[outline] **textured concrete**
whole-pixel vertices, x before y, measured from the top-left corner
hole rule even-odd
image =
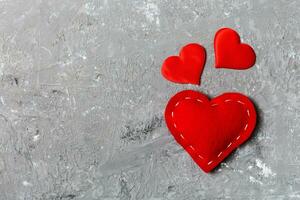
[[[83,200],[99,199],[104,200],[165,200],[226,199],[300,199],[300,20],[300,0],[261,0],[231,1],[211,0],[150,0],[146,1],[136,0],[0,0],[0,200],[66,200],[70,199]],[[260,118],[258,128],[251,140],[236,151],[213,173],[204,174],[168,133],[162,115],[167,100],[178,91],[189,88],[195,89],[214,96],[227,91],[238,91],[249,95],[257,105]],[[160,66],[166,56],[177,53],[180,47],[189,42],[199,42],[207,48],[208,58],[202,78],[202,86],[177,85],[164,80],[160,74]],[[215,31],[223,26],[232,27],[240,33],[244,41],[253,45],[258,56],[256,66],[246,71],[214,69],[213,39]]]

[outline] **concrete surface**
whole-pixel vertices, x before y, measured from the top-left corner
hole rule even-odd
[[[226,199],[300,199],[300,54],[300,0],[264,0],[228,1],[214,0],[151,0],[145,1],[135,0],[0,0],[0,200],[7,200],[71,200],[116,200],[165,200]],[[168,133],[162,115],[167,100],[178,91],[189,88],[199,90],[213,96],[229,91],[239,91],[248,95],[256,102],[260,118],[258,128],[252,139],[233,154],[213,173],[204,174]],[[166,56],[177,53],[180,47],[189,42],[199,42],[207,48],[208,60],[202,78],[202,86],[177,85],[164,80],[160,74],[160,66]],[[235,28],[245,41],[255,47],[258,63],[252,69],[245,71],[214,69],[213,39],[215,31],[224,26]]]

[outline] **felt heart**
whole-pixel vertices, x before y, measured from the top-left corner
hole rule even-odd
[[[256,56],[254,51],[252,47],[247,44],[245,44],[241,43],[240,38],[240,37],[237,32],[231,29],[227,28],[221,28],[215,35],[214,43],[215,55],[216,68],[226,68],[242,70],[243,69],[247,69],[251,67],[255,64]]]
[[[166,59],[163,63],[161,71],[162,75],[168,80],[177,83],[187,83],[196,84],[200,85],[200,80],[201,76],[204,66],[206,58],[206,53],[204,48],[200,45],[195,43],[191,43],[183,47],[180,51],[179,56],[171,56]]]
[[[165,114],[166,123],[171,133],[179,144],[188,152],[193,159],[205,172],[209,172],[221,162],[234,150],[248,139],[254,130],[256,123],[256,113],[254,105],[248,97],[238,93],[225,93],[211,100],[210,100],[203,94],[199,92],[190,90],[186,90],[178,93],[170,99],[166,107]]]

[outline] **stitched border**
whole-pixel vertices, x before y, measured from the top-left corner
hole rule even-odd
[[[211,160],[212,161],[207,162],[207,165],[210,165],[223,154],[223,152],[229,148],[233,143],[233,142],[230,142],[225,149],[220,152],[215,159]],[[201,99],[197,98],[198,99],[193,99],[190,97],[184,97],[186,98],[182,99],[175,104],[174,108],[175,108],[179,105],[182,100],[195,100],[200,103],[204,103],[203,102]],[[246,125],[245,125],[243,130],[244,132],[238,135],[234,140],[234,142],[237,141],[241,136],[248,128],[249,120],[248,121]],[[204,158],[198,153],[193,145],[189,145],[188,147],[190,147],[195,153],[199,158],[203,160]],[[227,99],[223,102],[227,103],[230,102],[236,102],[240,104],[245,105],[245,103],[241,101],[235,101],[231,99]],[[171,114],[172,119],[173,123],[173,127],[174,126],[176,130],[177,128],[177,126],[175,122],[174,121],[174,111],[172,111]],[[187,139],[180,133],[179,136],[187,143],[189,143]],[[250,110],[247,108],[246,110],[248,117],[249,119],[250,117]],[[220,105],[220,104],[215,103],[211,105],[210,106],[214,107]]]

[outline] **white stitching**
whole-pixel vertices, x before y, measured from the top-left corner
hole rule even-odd
[[[196,150],[193,145],[189,145],[190,148],[197,153]],[[212,160],[207,163],[207,165],[213,164],[214,160]],[[234,143],[230,142],[225,150],[229,148],[229,147]],[[222,155],[224,150],[220,152],[217,157],[218,158]],[[244,128],[244,131],[246,131],[248,127],[248,123],[247,123]],[[231,99],[227,99],[229,100],[225,100],[224,102],[230,102],[234,100]],[[184,136],[182,134],[178,135],[184,140],[185,140]],[[250,112],[248,108],[247,111],[248,117],[250,117]],[[185,97],[186,101],[187,100],[193,99],[190,97]],[[204,159],[199,153],[198,156],[200,159]],[[246,104],[240,101],[236,101],[239,103],[244,105]],[[203,101],[199,99],[197,99],[195,100],[202,103]],[[176,108],[178,106],[180,102],[177,102],[175,105]],[[173,121],[173,125],[176,129],[177,127],[177,126]],[[237,140],[241,137],[240,135],[236,137],[236,141]],[[173,119],[174,117],[174,112],[171,113],[172,117]],[[220,104],[218,104],[213,104],[210,106],[216,106]]]
[[[189,145],[190,148],[194,151],[195,151],[195,148],[191,145]]]
[[[204,159],[203,158],[199,153],[198,156],[200,159]]]
[[[196,149],[191,145],[189,145],[190,148],[196,153],[197,153]],[[203,157],[199,154],[197,154],[200,159],[203,159]],[[181,133],[180,136],[184,139],[183,135]]]
[[[243,105],[244,105],[246,104],[240,101],[236,101],[239,103]]]
[[[232,142],[230,142],[227,147],[228,149],[232,144]]]
[[[246,131],[248,127],[248,123],[247,123],[244,128],[244,131]]]

